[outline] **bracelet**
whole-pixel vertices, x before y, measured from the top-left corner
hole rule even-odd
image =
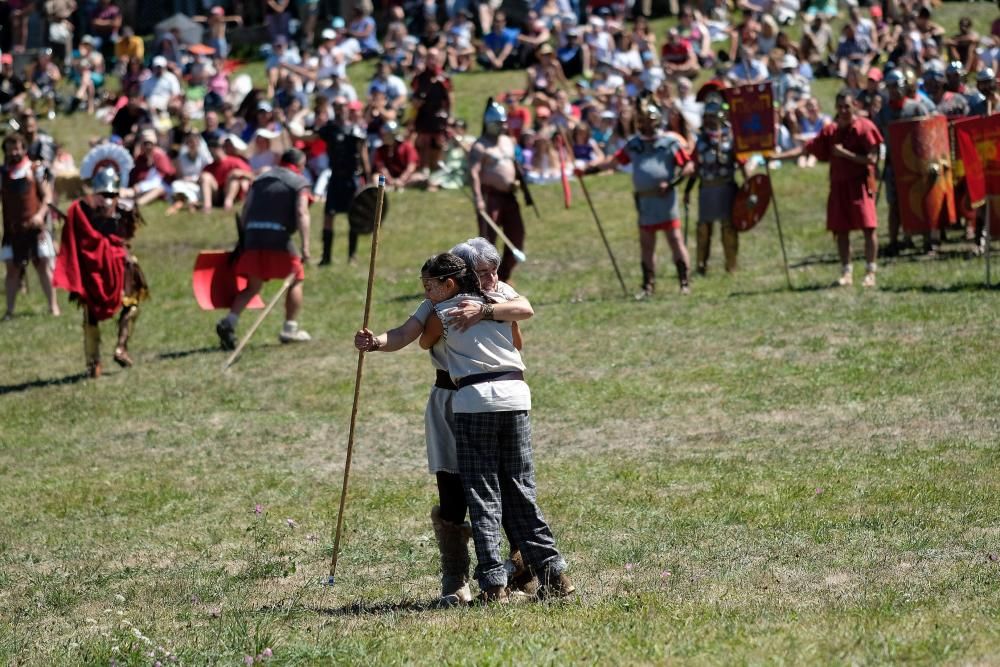
[[[370,351],[375,351],[379,350],[382,346],[382,344],[378,337],[373,337],[371,346]]]
[[[482,319],[490,321],[494,320],[494,305],[489,303],[484,303],[482,309]]]

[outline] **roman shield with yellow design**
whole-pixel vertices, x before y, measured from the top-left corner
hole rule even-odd
[[[910,234],[921,234],[948,224],[956,218],[950,153],[948,121],[943,115],[933,117],[896,121],[889,125],[889,140],[893,170],[895,175],[901,221],[904,231]]]

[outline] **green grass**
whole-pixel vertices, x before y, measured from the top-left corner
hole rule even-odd
[[[823,229],[826,171],[785,168],[774,172],[796,289],[786,290],[772,217],[741,238],[741,273],[724,276],[717,245],[709,277],[696,280],[691,297],[678,296],[661,246],[660,294],[647,303],[623,299],[578,189],[567,212],[557,186],[537,189],[542,221],[528,214],[527,262],[516,271],[517,287],[533,301],[537,315],[524,326],[540,498],[581,593],[574,601],[500,609],[426,610],[437,590],[435,550],[428,515],[436,496],[425,458],[421,415],[432,373],[419,351],[368,355],[337,585],[321,589],[332,548],[356,361],[350,338],[361,321],[367,267],[346,265],[343,220],[339,221],[334,267],[309,270],[302,322],[316,341],[296,348],[277,345],[278,315],[266,322],[238,364],[224,376],[213,327],[218,314],[198,311],[190,294],[190,268],[197,250],[231,246],[232,222],[226,215],[165,217],[155,205],[134,245],[153,287],[134,338],[135,368],[84,381],[78,311],[65,302],[61,319],[45,316],[35,279],[14,320],[0,326],[0,480],[0,662],[8,664],[149,664],[171,652],[184,664],[235,664],[270,647],[274,664],[577,663],[997,664],[1000,660],[998,421],[997,291],[982,290],[983,264],[954,243],[935,262],[906,257],[881,265],[878,290],[825,289],[838,272],[831,241]],[[381,245],[372,319],[376,329],[402,322],[419,301],[418,266],[430,255],[474,233],[473,217],[460,194],[394,193]],[[626,177],[590,178],[590,189],[631,290],[639,280],[634,214]],[[106,356],[113,331],[104,324]]]

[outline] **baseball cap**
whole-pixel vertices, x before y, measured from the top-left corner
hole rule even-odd
[[[240,152],[246,151],[248,147],[247,145],[238,135],[230,133],[230,134],[225,135],[224,140],[232,144],[235,149]]]
[[[323,40],[333,40],[337,38],[337,33],[333,29],[327,28],[322,31],[321,36]]]
[[[782,69],[797,69],[799,65],[798,59],[792,54],[786,54],[782,59],[781,65]]]
[[[166,68],[168,63],[165,57],[160,55],[153,57],[151,65],[154,68],[160,67],[162,68]]]
[[[343,29],[346,25],[345,21],[342,17],[334,17],[331,21],[331,27],[335,30]]]
[[[156,131],[150,128],[146,128],[141,131],[140,136],[140,143],[150,142],[156,144],[157,142],[157,135]]]
[[[254,137],[260,137],[269,140],[275,139],[280,136],[279,132],[267,129],[268,128],[258,128],[255,132]]]
[[[256,111],[269,112],[273,112],[273,107],[269,102],[265,101],[261,101],[257,104]]]
[[[867,77],[868,79],[873,81],[880,82],[883,80],[883,72],[879,69],[875,67],[868,70]]]

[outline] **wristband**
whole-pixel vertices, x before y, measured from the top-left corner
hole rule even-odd
[[[382,344],[378,337],[373,337],[370,351],[374,352],[378,350],[382,347]]]
[[[482,310],[482,319],[490,321],[494,320],[494,304],[484,303]]]

